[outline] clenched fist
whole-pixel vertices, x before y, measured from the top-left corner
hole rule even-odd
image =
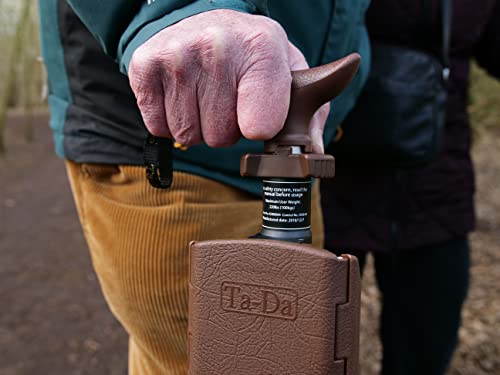
[[[289,42],[285,32],[279,24],[267,17],[246,14],[230,10],[216,10],[195,15],[165,29],[155,35],[134,52],[129,67],[129,79],[147,128],[155,136],[172,138],[184,145],[195,145],[203,142],[212,147],[221,147],[233,145],[241,136],[253,140],[267,140],[276,135],[282,128],[288,112],[291,83],[291,71],[307,68],[306,60],[300,51]],[[323,152],[322,134],[329,108],[328,104],[320,109],[309,126],[315,152]]]

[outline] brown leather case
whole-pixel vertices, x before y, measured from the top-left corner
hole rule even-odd
[[[190,247],[190,297],[189,346],[189,375],[342,375],[358,375],[359,320],[360,302],[360,278],[357,258],[347,255],[337,256],[325,250],[315,248],[309,245],[269,240],[246,239],[242,240],[193,242]]]

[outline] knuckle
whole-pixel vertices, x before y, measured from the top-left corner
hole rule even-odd
[[[157,80],[164,76],[174,76],[183,74],[183,59],[184,53],[182,44],[176,41],[170,41],[159,47],[157,42],[150,44],[143,45],[136,50],[131,60],[129,67],[129,76],[143,81],[152,80]]]
[[[275,21],[265,17],[263,17],[258,26],[249,34],[249,38],[248,40],[249,46],[258,47],[270,47],[274,48],[278,45],[286,44],[287,40],[286,34],[282,27]]]
[[[264,24],[266,24],[269,29],[273,31],[273,37],[276,38],[282,38],[286,41],[288,39],[285,31],[281,25],[276,21],[268,17],[263,17]]]
[[[141,74],[146,74],[152,71],[155,67],[157,65],[154,57],[155,55],[151,53],[149,49],[143,46],[136,50],[131,59],[130,64],[129,70],[136,73]]]
[[[282,43],[272,36],[272,34],[267,31],[258,31],[248,36],[242,44],[247,52],[249,58],[249,62],[253,62],[255,64],[266,64],[267,69],[275,70],[289,64],[288,63],[287,50],[286,44]]]
[[[247,43],[248,47],[253,50],[272,50],[272,48],[275,43],[272,33],[269,29],[265,28],[254,32],[249,37]]]
[[[175,40],[170,40],[172,41],[167,42],[164,47],[160,49],[157,53],[157,57],[158,63],[165,74],[174,77],[179,76],[183,76],[185,71],[184,66],[184,57],[187,49],[186,44]]]
[[[211,76],[217,72],[225,71],[228,66],[228,54],[225,52],[231,48],[232,43],[224,29],[217,27],[210,27],[205,29],[203,35],[199,35],[192,40],[186,48],[185,54],[186,58],[186,66],[189,66],[191,70],[208,74]]]
[[[142,93],[143,94],[138,96],[148,96],[145,94],[153,84],[153,80],[157,79],[160,68],[160,65],[156,59],[141,54],[136,56],[131,60],[129,68],[129,78],[131,87],[137,96]]]

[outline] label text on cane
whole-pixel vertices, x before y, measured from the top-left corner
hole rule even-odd
[[[293,230],[310,228],[310,207],[311,185],[311,181],[298,181],[294,182],[278,181],[271,181],[267,180],[263,182],[263,198],[264,202],[263,217],[263,226],[270,229]]]
[[[221,308],[226,311],[257,315],[290,320],[295,320],[297,316],[297,310],[298,296],[297,292],[291,289],[281,288],[254,284],[230,282],[228,281],[221,284]]]

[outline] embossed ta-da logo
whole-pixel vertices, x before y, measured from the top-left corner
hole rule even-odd
[[[291,289],[245,283],[227,282],[222,282],[221,289],[221,308],[226,311],[265,316],[283,319],[292,320],[296,319],[297,315],[297,306],[298,296],[297,292]]]

